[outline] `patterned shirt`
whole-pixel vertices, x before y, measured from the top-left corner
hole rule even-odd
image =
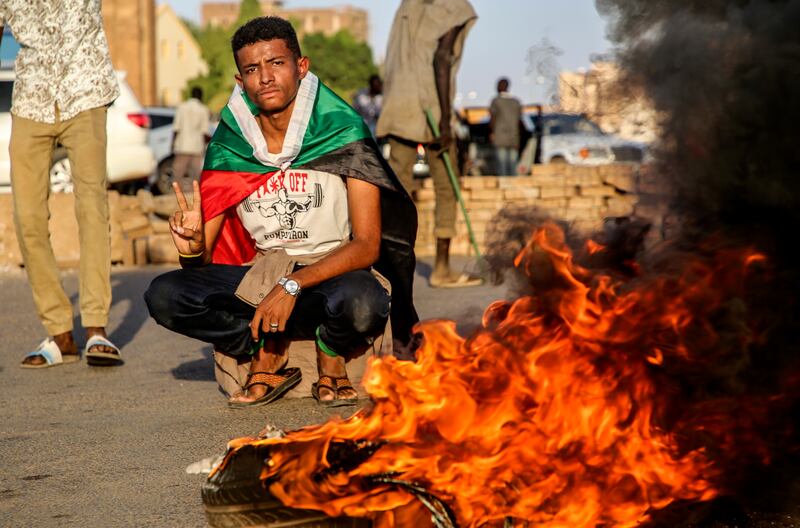
[[[15,65],[15,82],[11,112],[17,116],[44,123],[56,123],[56,107],[61,120],[70,119],[83,111],[111,104],[119,95],[119,88],[110,58],[101,15],[101,0],[1,0],[0,5],[0,25],[8,25],[21,46]]]

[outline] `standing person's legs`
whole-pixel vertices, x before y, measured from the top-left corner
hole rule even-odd
[[[118,350],[107,339],[105,328],[111,303],[110,275],[111,269],[109,210],[107,192],[106,149],[107,145],[106,130],[107,107],[101,107],[81,112],[72,118],[61,123],[59,139],[67,151],[72,169],[72,175],[75,186],[75,211],[79,227],[80,259],[80,287],[79,291],[81,319],[90,339],[97,336],[87,350],[88,360],[93,364],[113,365],[120,364]]]
[[[181,181],[186,175],[189,168],[190,156],[185,154],[175,154],[173,158],[172,165],[172,169],[174,181]]]
[[[519,151],[518,147],[508,148],[507,159],[507,176],[515,176],[518,174],[517,169],[519,158]]]
[[[102,107],[82,112],[77,116],[63,123],[63,129],[60,140],[66,149],[72,169],[75,193],[75,207],[79,228],[80,254],[80,307],[82,324],[86,327],[105,327],[108,321],[108,313],[111,302],[110,271],[110,232],[106,168],[106,108]]]
[[[503,147],[495,147],[496,175],[499,176],[508,176],[508,149]]]
[[[436,238],[436,252],[434,268],[430,278],[430,285],[434,287],[458,287],[475,286],[483,283],[480,278],[452,272],[449,261],[451,240],[456,234],[456,225],[457,202],[454,189],[443,160],[444,151],[430,147],[429,154],[429,159],[431,174],[434,186],[436,201],[434,223],[434,234]],[[453,154],[453,148],[449,148],[449,153],[452,166]]]
[[[190,170],[189,175],[191,179],[199,181],[201,174],[203,166],[204,160],[204,154],[197,154],[195,155],[191,155],[190,162]]]
[[[410,142],[404,141],[390,135],[388,141],[390,152],[388,163],[397,176],[406,191],[410,196],[415,187],[413,168],[417,157],[416,146]]]
[[[498,176],[513,176],[517,174],[516,166],[519,158],[518,151],[516,148],[502,147],[496,147],[496,155],[498,162]]]
[[[54,254],[50,242],[48,220],[49,173],[52,151],[55,144],[57,132],[56,125],[40,123],[12,115],[12,128],[9,148],[16,233],[38,314],[48,334],[53,337],[62,354],[76,354],[75,345],[72,339],[72,310],[70,301],[62,287]],[[44,357],[28,357],[23,361],[23,365],[44,365]]]
[[[194,155],[179,153],[174,156],[172,164],[173,181],[178,183],[184,192],[190,191],[191,187],[191,181],[194,176],[193,172],[194,160]]]

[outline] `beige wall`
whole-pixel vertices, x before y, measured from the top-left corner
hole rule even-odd
[[[640,93],[620,84],[620,70],[616,64],[608,62],[595,62],[589,71],[561,72],[559,79],[559,90],[560,106],[563,111],[573,113],[583,113],[596,122],[607,132],[616,134],[627,139],[648,142],[653,141],[657,135],[657,122],[655,113],[646,98]]]
[[[127,71],[126,79],[142,105],[156,105],[155,27],[155,0],[105,0],[102,5],[105,30],[109,43],[111,56],[115,69]]]
[[[175,106],[183,100],[182,93],[188,81],[197,76],[207,73],[208,67],[202,56],[201,49],[185,25],[167,4],[163,4],[158,7],[156,15],[156,42],[157,96],[158,104],[165,106]]]
[[[297,22],[295,29],[300,35],[309,33],[320,32],[330,36],[345,28],[359,41],[366,42],[369,36],[368,14],[365,10],[348,6],[328,8],[309,8],[283,9],[283,2],[277,1],[261,1],[261,7],[263,15],[275,15]],[[230,26],[235,22],[238,16],[239,8],[238,2],[209,2],[201,4],[201,25]]]

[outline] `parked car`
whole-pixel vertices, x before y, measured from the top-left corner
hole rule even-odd
[[[548,113],[542,115],[542,138],[541,159],[543,163],[566,163],[580,165],[597,165],[611,163],[640,163],[645,159],[647,148],[645,144],[624,139],[612,134],[605,133],[598,125],[581,115],[562,113]],[[530,112],[524,115],[524,120],[528,121],[526,127],[532,134],[534,113]],[[522,160],[528,159],[532,160],[532,153],[523,153]],[[528,142],[527,149],[535,149],[535,140]]]
[[[116,72],[120,88],[120,95],[109,108],[107,122],[107,168],[109,185],[116,188],[126,187],[131,189],[138,184],[145,183],[155,167],[155,160],[153,152],[147,143],[147,132],[150,125],[150,120],[125,79],[125,72]],[[11,118],[10,109],[15,75],[12,69],[0,69],[0,192],[10,192],[10,164],[8,148],[11,131]],[[58,144],[53,153],[50,174],[51,188],[52,192],[69,192],[73,191],[72,173],[66,150]],[[9,45],[10,35],[7,31],[3,37],[3,48]],[[3,60],[3,66],[9,63]]]
[[[598,125],[581,115],[565,113],[543,113],[542,118],[542,146],[541,159],[542,163],[566,163],[580,165],[595,165],[620,162],[641,163],[647,157],[647,146],[643,143],[626,140],[617,136],[603,132]],[[494,150],[490,140],[489,118],[488,109],[482,108],[464,108],[459,113],[460,119],[469,127],[469,160],[474,174],[493,174],[495,170]],[[532,104],[525,107],[520,126],[521,144],[524,148],[520,155],[520,163],[528,167],[532,161],[536,145],[533,139],[535,108]]]
[[[148,132],[148,143],[153,151],[156,159],[156,167],[148,182],[151,190],[156,194],[164,194],[170,192],[173,179],[172,166],[173,157],[172,144],[174,131],[173,124],[176,109],[169,107],[148,107],[144,110],[150,118],[150,128]]]

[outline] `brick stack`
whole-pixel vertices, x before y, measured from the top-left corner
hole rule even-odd
[[[114,191],[109,191],[108,197],[109,203],[111,231],[111,262],[130,265],[147,263],[143,252],[144,244],[136,241],[146,240],[151,230],[149,219],[141,207],[140,200],[131,196],[122,196]],[[53,248],[59,267],[77,267],[80,257],[77,220],[74,213],[75,203],[73,193],[50,195],[49,201],[50,217],[49,226]],[[0,267],[22,267],[22,258],[20,254],[13,222],[12,194],[2,194],[0,198]]]
[[[666,193],[655,171],[624,164],[584,167],[561,164],[535,166],[532,174],[518,177],[466,177],[461,179],[462,192],[478,244],[484,252],[487,227],[499,211],[507,207],[531,207],[552,218],[570,223],[573,230],[587,234],[600,229],[604,218],[635,215],[654,223],[651,235],[658,236],[666,208],[664,197]],[[177,263],[177,253],[173,244],[166,219],[176,208],[175,197],[170,195],[155,197],[143,190],[136,197],[126,196],[110,191],[112,246],[112,260],[117,263],[141,265],[148,263]],[[74,197],[70,194],[51,195],[51,233],[59,265],[74,266],[78,261],[77,224],[74,217]],[[431,181],[427,178],[414,194],[419,214],[419,227],[416,250],[419,256],[431,256],[434,252],[433,224],[435,199]],[[21,262],[12,220],[11,195],[0,195],[0,266],[20,266]],[[451,246],[453,255],[472,255],[471,248],[464,219],[459,210],[456,235]]]
[[[461,179],[462,193],[478,245],[484,250],[486,226],[499,211],[506,207],[532,206],[539,209],[552,218],[569,222],[576,231],[589,233],[600,228],[604,217],[633,215],[638,200],[637,195],[638,168],[632,165],[620,164],[586,167],[558,164],[535,166],[531,175],[514,177],[466,177]],[[435,202],[431,179],[425,179],[422,189],[414,192],[419,214],[419,226],[416,253],[422,257],[434,254],[433,217]],[[451,244],[451,253],[458,255],[472,254],[465,222],[459,210],[456,235]]]

